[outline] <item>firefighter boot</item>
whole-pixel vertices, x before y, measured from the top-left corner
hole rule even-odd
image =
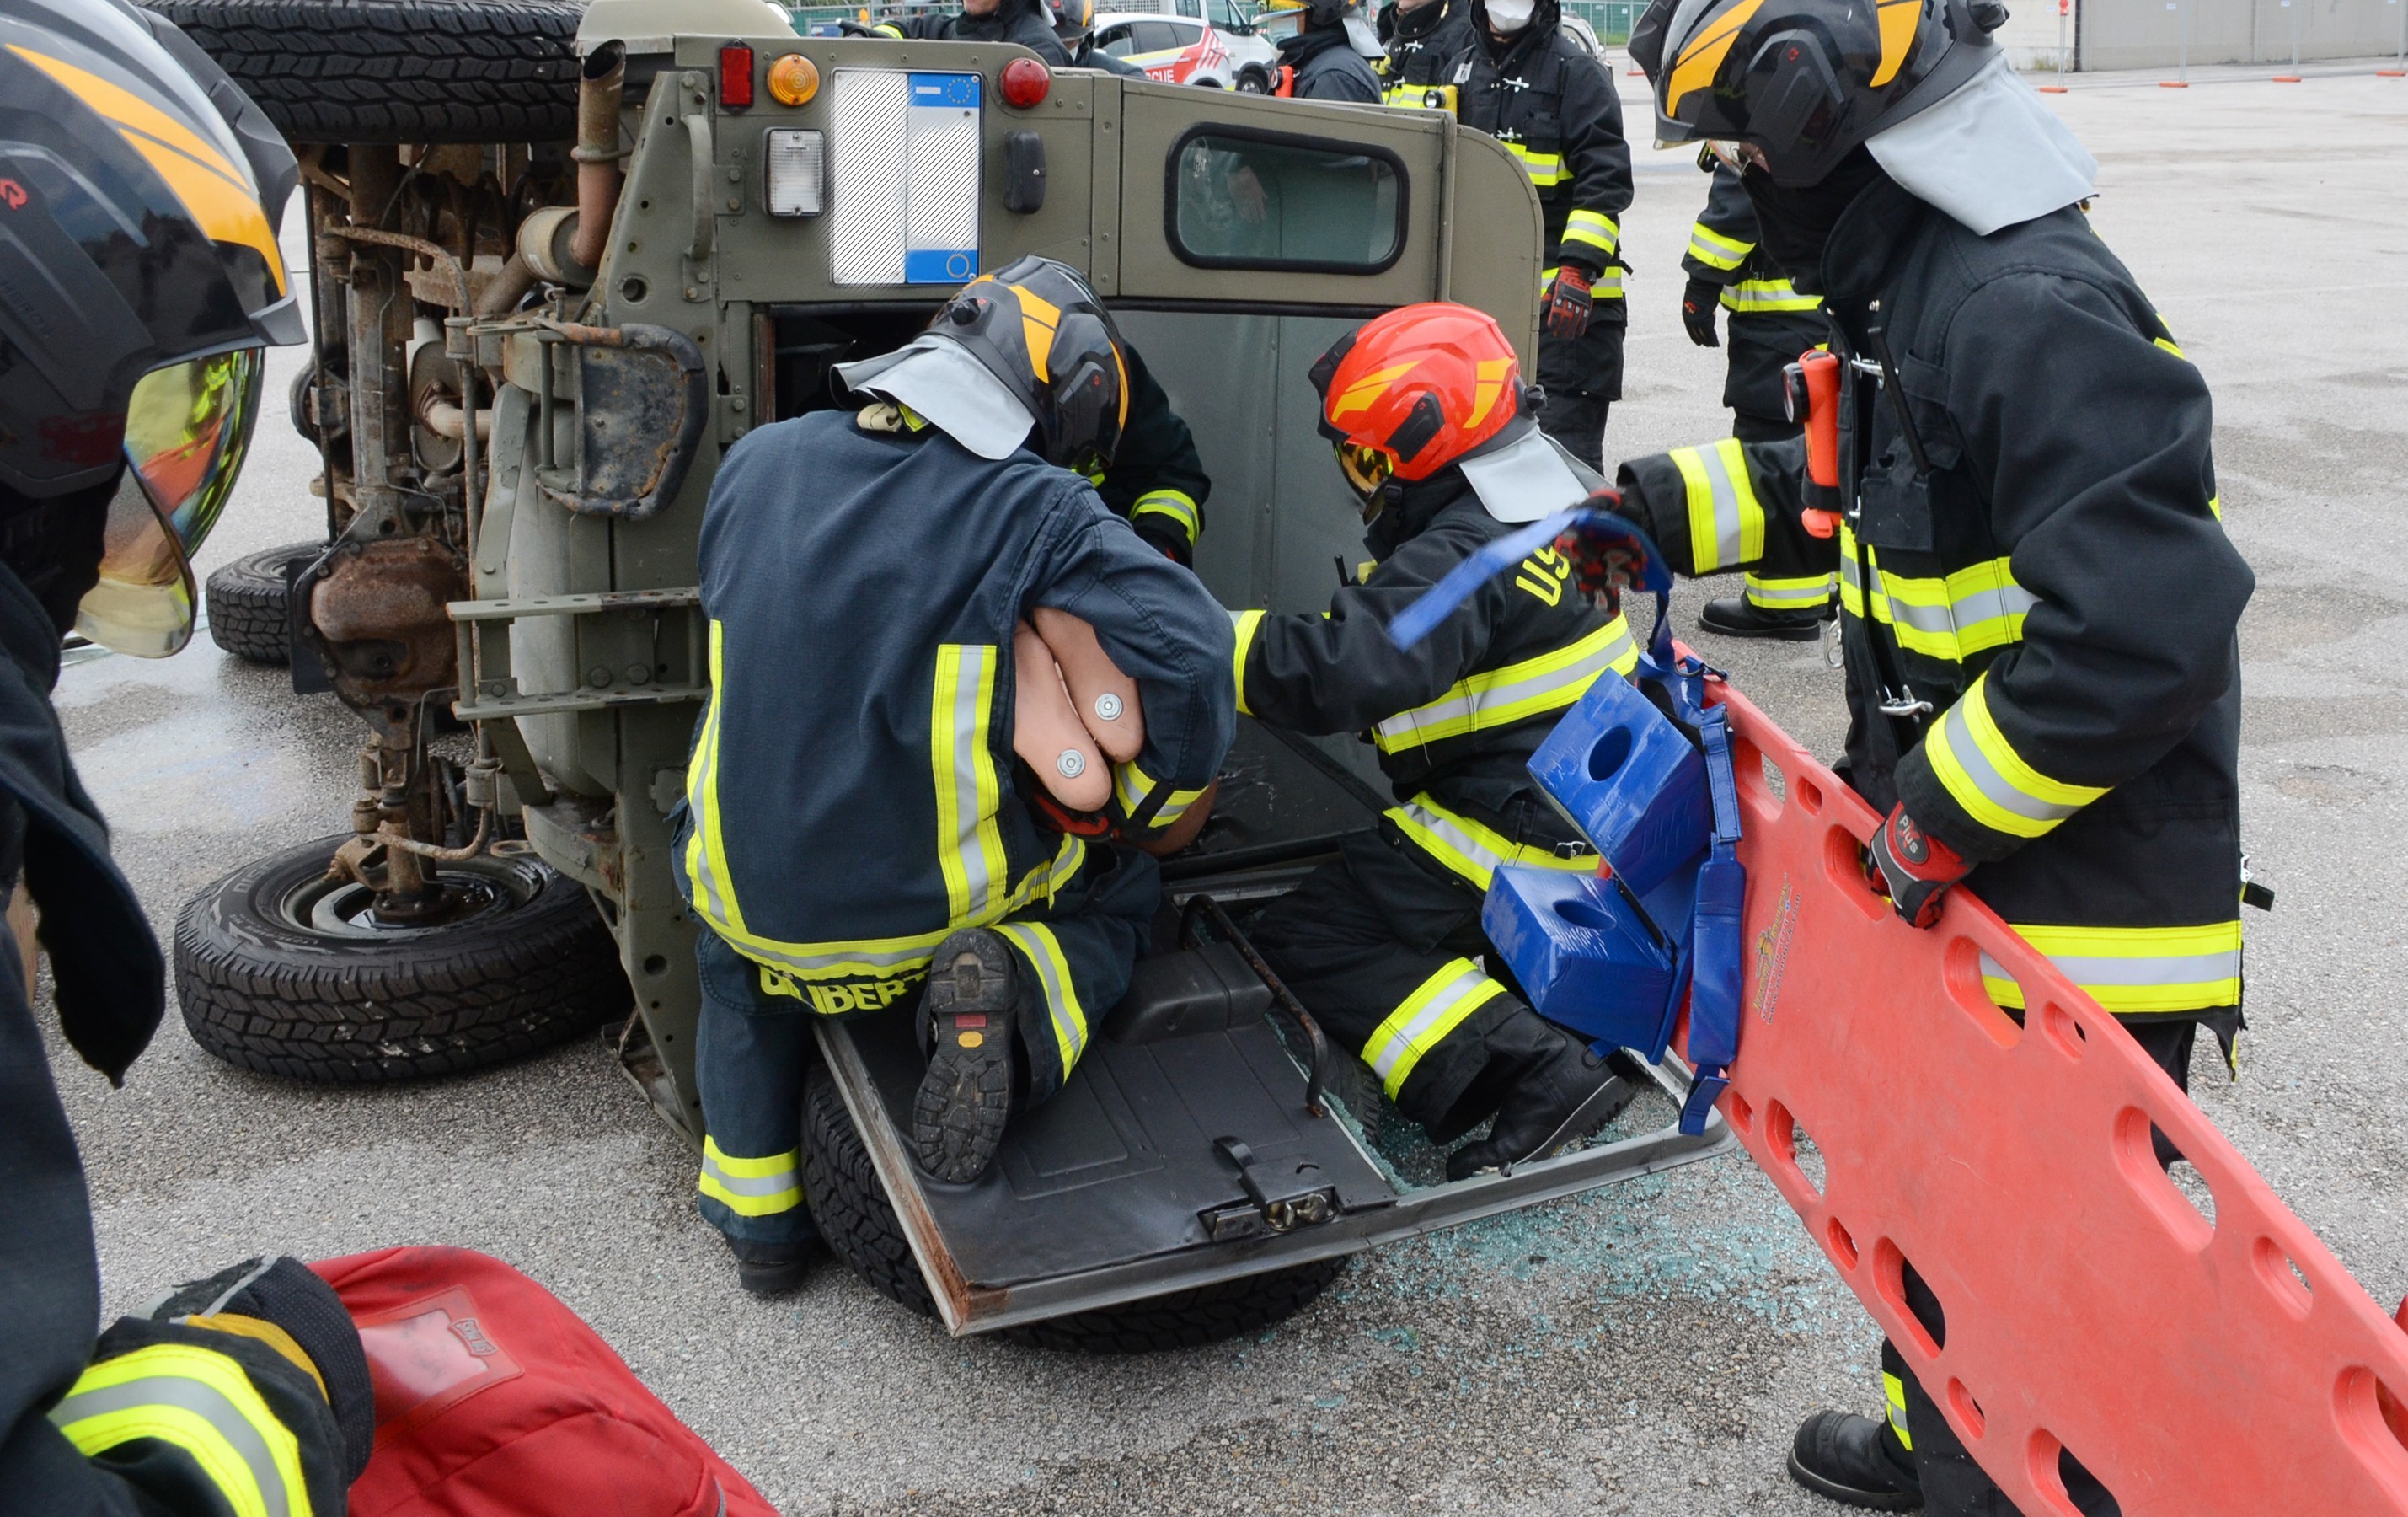
[[[1921,1510],[1925,1503],[1914,1460],[1885,1421],[1827,1409],[1815,1412],[1799,1428],[1788,1461],[1789,1473],[1799,1484],[1840,1502],[1864,1509],[1894,1511]]]
[[[1534,1161],[1591,1134],[1619,1114],[1636,1095],[1635,1088],[1616,1072],[1608,1060],[1528,1010],[1522,1010],[1489,1032],[1484,1041],[1490,1057],[1489,1071],[1508,1077],[1489,1134],[1458,1149],[1448,1159],[1447,1173],[1450,1181]]]
[[[991,930],[976,929],[953,933],[937,948],[919,1017],[923,1046],[931,1049],[929,1062],[914,1102],[914,1138],[921,1168],[937,1180],[964,1184],[977,1178],[991,1165],[1010,1114],[1013,1082],[1014,1014],[1019,977],[1014,954],[1003,937]]]
[[[1704,631],[1731,637],[1809,642],[1819,636],[1825,614],[1821,609],[1797,611],[1763,609],[1741,596],[1709,601],[1698,614],[1698,627]]]
[[[801,1286],[812,1255],[818,1247],[816,1238],[798,1242],[765,1243],[732,1237],[727,1241],[737,1260],[739,1284],[751,1296],[766,1299],[782,1295]]]

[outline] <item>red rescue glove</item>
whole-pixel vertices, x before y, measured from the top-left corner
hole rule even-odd
[[[1929,928],[1938,920],[1944,893],[1970,872],[1971,866],[1951,847],[1922,830],[1905,812],[1902,803],[1896,805],[1870,845],[1872,860],[1899,915],[1916,928]]]
[[[1648,569],[1644,554],[1630,540],[1620,538],[1589,521],[1570,527],[1556,538],[1554,547],[1571,564],[1573,585],[1609,614],[1619,613],[1621,593],[1642,577]],[[1602,486],[1582,502],[1585,511],[1621,513],[1622,493],[1611,486]]]
[[[1567,264],[1559,267],[1550,283],[1543,313],[1543,325],[1547,334],[1566,340],[1581,337],[1589,324],[1593,303],[1591,292],[1592,277],[1577,265]]]
[[[1708,281],[1692,278],[1685,286],[1682,305],[1682,321],[1693,344],[1707,348],[1716,348],[1720,345],[1716,328],[1716,312],[1719,308],[1721,287]]]

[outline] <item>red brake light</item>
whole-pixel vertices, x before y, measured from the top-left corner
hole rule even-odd
[[[1005,101],[1014,108],[1025,109],[1041,103],[1050,92],[1051,73],[1047,65],[1033,58],[1020,58],[1008,63],[1000,73],[1000,88]]]
[[[724,108],[739,109],[749,108],[754,101],[754,52],[748,45],[730,42],[719,51],[719,85],[720,104]]]

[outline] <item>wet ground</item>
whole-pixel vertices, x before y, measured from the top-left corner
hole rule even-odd
[[[692,1217],[689,1160],[590,1041],[480,1077],[377,1091],[306,1088],[232,1071],[196,1049],[172,1017],[122,1091],[53,1050],[92,1177],[108,1304],[123,1309],[176,1280],[265,1249],[319,1257],[411,1240],[475,1246],[526,1268],[586,1315],[651,1385],[788,1511],[1834,1513],[1781,1473],[1790,1428],[1815,1406],[1876,1407],[1876,1335],[1768,1184],[1737,1156],[1363,1258],[1318,1305],[1256,1339],[1146,1359],[1093,1360],[946,1337],[829,1265],[784,1303],[744,1298],[717,1240]],[[2096,225],[2138,275],[2215,391],[2225,518],[2260,581],[2243,632],[2248,698],[2243,764],[2247,845],[2281,907],[2249,921],[2248,1042],[2237,1085],[2201,1056],[2199,1098],[2216,1121],[2382,1303],[2408,1293],[2408,957],[2398,898],[2408,838],[2408,556],[2397,484],[2408,472],[2408,85],[2355,69],[2280,86],[2255,71],[2194,71],[2189,91],[2157,90],[2154,76],[2081,78],[2055,103],[2102,161]],[[327,697],[294,698],[281,672],[237,665],[204,643],[166,664],[101,657],[70,669],[59,692],[69,737],[164,939],[183,899],[236,863],[344,826],[358,729]],[[1627,399],[1613,413],[1609,457],[1719,436],[1720,354],[1691,348],[1677,321],[1679,255],[1705,187],[1683,153],[1642,151],[1627,242],[1635,263]],[[1810,646],[1706,644],[1761,705],[1826,755],[1841,734],[1839,681]],[[272,418],[208,563],[312,531],[307,450]],[[1675,611],[1685,629],[1700,595],[1685,586]]]

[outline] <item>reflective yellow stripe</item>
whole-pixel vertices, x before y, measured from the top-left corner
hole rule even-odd
[[[1603,269],[1592,279],[1590,290],[1592,300],[1625,298],[1623,282],[1624,270],[1618,264]],[[1545,268],[1541,271],[1540,286],[1541,303],[1551,296],[1553,284],[1560,267]]]
[[[1199,518],[1197,507],[1192,497],[1174,489],[1163,489],[1151,492],[1138,498],[1131,507],[1130,518],[1150,514],[1167,517],[1180,526],[1191,548],[1198,537]]]
[[[1685,482],[1694,572],[1699,575],[1753,562],[1762,556],[1765,524],[1763,509],[1752,486],[1742,444],[1737,439],[1727,439],[1710,446],[1674,449],[1670,456]]]
[[[871,27],[872,32],[899,40],[904,38],[904,33],[900,28],[889,23],[882,23]]]
[[[707,1136],[696,1189],[741,1216],[755,1218],[793,1209],[803,1204],[798,1149],[761,1158],[734,1158],[721,1149],[712,1136]]]
[[[1766,578],[1751,573],[1744,577],[1744,598],[1750,603],[1763,609],[1776,611],[1820,610],[1828,605],[1837,583],[1837,575],[1829,573],[1805,578]]]
[[[1232,611],[1234,637],[1232,671],[1236,708],[1240,715],[1254,715],[1245,698],[1245,670],[1250,650],[1260,623],[1266,613],[1260,610]]]
[[[938,943],[959,927],[984,926],[1037,900],[1050,900],[1084,864],[1084,842],[1065,833],[1053,858],[1036,864],[1009,891],[1000,887],[1009,866],[995,816],[1000,808],[999,787],[987,739],[997,650],[981,645],[942,646],[932,697],[931,767],[937,784],[939,855],[947,888],[949,922],[926,932],[868,940],[791,942],[756,933],[746,925],[728,864],[717,782],[721,719],[723,628],[714,620],[710,629],[711,696],[689,767],[686,787],[695,820],[683,861],[697,913],[724,940],[771,973],[802,982],[911,978],[924,969]]]
[[[1699,222],[1693,224],[1690,236],[1689,255],[1707,267],[1725,271],[1734,269],[1755,251],[1755,244],[1727,237]]]
[[[1935,775],[1975,822],[1993,831],[2026,839],[2041,837],[2085,806],[2108,793],[2106,788],[2068,784],[2041,773],[2017,754],[2000,730],[1986,706],[1986,672],[1932,727],[1923,744]]]
[[[1904,1449],[1911,1452],[1914,1446],[1908,1426],[1903,1384],[1899,1377],[1884,1372],[1883,1378],[1887,1411],[1887,1420],[1892,1430]]]
[[[1566,243],[1578,242],[1595,246],[1610,259],[1618,249],[1619,228],[1615,219],[1602,213],[1584,209],[1575,209],[1570,212],[1561,241]]]
[[[1821,309],[1821,297],[1798,292],[1787,279],[1744,280],[1723,289],[1719,302],[1727,310],[1743,314],[1812,311]]]
[[[48,1417],[82,1455],[92,1457],[136,1439],[155,1439],[179,1449],[209,1480],[236,1517],[311,1517],[296,1437],[273,1413],[236,1360],[197,1345],[161,1342],[90,1365]]]
[[[2106,1011],[2124,1014],[2191,1011],[2239,1004],[2242,990],[2242,923],[2236,919],[2200,926],[2160,928],[2108,928],[2011,924],[2021,936]],[[1981,962],[1985,988],[1999,1004],[2014,1009],[2027,1005],[2022,988],[1985,954]]]
[[[999,650],[989,644],[940,644],[938,650],[930,721],[930,749],[937,806],[937,848],[945,882],[950,914],[955,921],[982,917],[1003,887],[1006,855],[996,816],[1000,808],[999,786],[988,740]]]
[[[2220,494],[2211,497],[2208,504],[2208,508],[2214,518],[2220,521],[2223,514],[2223,509],[2221,505]]]
[[[1867,552],[1873,577],[1872,616],[1891,628],[1899,646],[1945,662],[1961,662],[1983,651],[2021,642],[2027,614],[2039,599],[2014,582],[2009,558],[1999,557],[1952,571],[1943,578],[1902,576],[1882,567],[1874,551]],[[1843,609],[1859,619],[1866,614],[1853,529],[1843,523],[1841,535],[1841,574]]]
[[[1627,674],[1636,667],[1638,653],[1626,620],[1620,615],[1574,642],[1538,656],[1459,680],[1437,700],[1384,719],[1374,728],[1374,744],[1383,754],[1421,746],[1475,731],[1509,726],[1572,704],[1608,670]]]
[[[688,769],[686,787],[695,820],[686,852],[685,866],[695,903],[705,919],[727,936],[747,932],[739,907],[729,883],[731,879],[724,845],[716,780],[724,686],[723,673],[723,625],[714,618],[710,625],[710,674],[712,692]]]
[[[1557,185],[1569,178],[1562,156],[1558,153],[1537,153],[1529,151],[1520,142],[1507,141],[1502,143],[1526,170],[1535,186],[1543,188]]]
[[[1125,816],[1133,816],[1160,783],[1146,773],[1135,760],[1114,764],[1114,796]],[[1177,820],[1204,793],[1202,789],[1187,790],[1173,789],[1148,825],[1154,829],[1166,829]]]
[[[1067,1076],[1082,1051],[1089,1036],[1087,1019],[1078,996],[1070,967],[1052,929],[1040,923],[1003,923],[996,928],[1030,965],[1043,990],[1059,1054],[1061,1074]]]
[[[1381,1076],[1387,1096],[1395,1100],[1422,1058],[1480,1007],[1504,991],[1501,985],[1485,975],[1467,959],[1458,958],[1449,961],[1422,983],[1376,1029],[1363,1049],[1362,1058]]]
[[[1487,826],[1441,806],[1426,792],[1383,814],[1409,839],[1455,874],[1485,891],[1497,868],[1508,864],[1593,874],[1598,862],[1593,854],[1567,860],[1541,846],[1514,844]]]

